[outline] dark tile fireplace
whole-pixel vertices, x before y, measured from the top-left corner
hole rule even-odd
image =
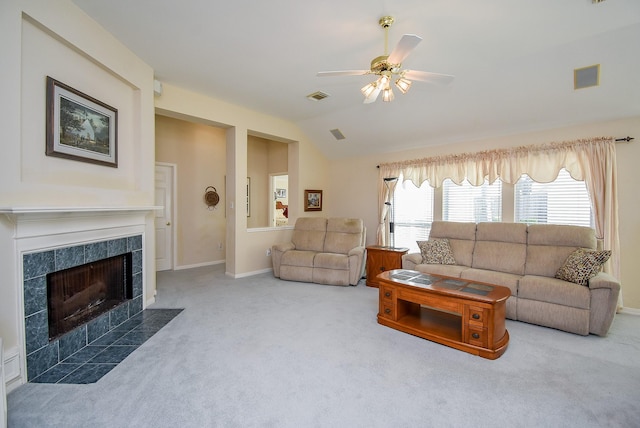
[[[131,268],[132,252],[95,261],[78,266],[47,274],[47,301],[49,340],[53,340],[94,319],[132,298],[132,275]]]
[[[143,310],[142,276],[143,254],[142,234],[126,237],[25,254],[23,258],[25,341],[27,367],[27,379],[30,381],[64,360],[90,343],[103,336]]]

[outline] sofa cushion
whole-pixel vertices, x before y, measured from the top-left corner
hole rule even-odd
[[[559,279],[532,275],[526,275],[519,280],[518,295],[519,299],[527,299],[567,306],[582,309],[590,309],[590,293],[589,288],[570,282]]]
[[[281,261],[281,266],[287,265],[291,266],[310,267],[314,267],[314,259],[317,253],[312,251],[289,250],[282,254]]]
[[[537,245],[529,245],[527,249],[527,258],[525,268],[525,275],[534,275],[550,277],[554,277],[558,270],[563,264],[567,257],[576,250],[576,247],[555,246]]]
[[[326,227],[327,232],[325,238],[323,252],[346,254],[352,249],[359,246],[363,246],[364,224],[362,219],[350,218],[329,218]]]
[[[326,233],[327,219],[325,218],[302,217],[297,219],[293,233],[292,241],[297,250],[317,251],[321,251],[323,250]]]
[[[470,268],[466,266],[456,265],[432,264],[417,264],[414,269],[419,272],[429,274],[441,275],[450,277],[459,278],[462,272]]]
[[[540,224],[533,224],[528,226],[527,242],[531,245],[542,245],[578,247],[596,249],[596,244],[595,231],[589,227],[566,225]]]
[[[503,286],[509,288],[512,296],[518,296],[518,286],[521,276],[514,274],[489,270],[471,268],[463,271],[460,276],[463,279]]]
[[[314,260],[314,268],[322,268],[338,270],[349,270],[350,267],[349,262],[349,256],[344,254],[330,253],[317,253]]]
[[[554,277],[582,285],[587,286],[589,279],[595,276],[600,270],[602,266],[611,256],[611,251],[608,250],[600,251],[584,249],[580,248],[572,253],[565,261],[563,265],[557,272]]]
[[[417,241],[418,246],[420,249],[422,257],[422,263],[439,264],[446,264],[453,265],[457,263],[453,255],[448,239],[440,238],[433,238],[427,241]]]
[[[540,224],[538,225],[529,225],[527,236],[528,244],[525,274],[530,275],[537,275],[550,277],[554,277],[556,273],[562,266],[567,257],[574,251],[579,248],[595,249],[597,244],[594,230],[588,227],[565,225],[561,225]]]
[[[527,225],[522,223],[498,223],[486,222],[477,224],[476,242],[473,254],[472,268],[491,270],[519,275],[524,274],[527,249]]]
[[[439,221],[433,221],[431,229],[429,239],[438,238],[447,238],[453,254],[456,264],[469,267],[472,263],[473,253],[475,243],[476,227],[476,223]]]

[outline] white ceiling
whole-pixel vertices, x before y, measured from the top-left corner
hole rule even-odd
[[[295,122],[330,159],[369,153],[379,153],[640,115],[640,0],[610,0],[594,5],[591,0],[328,0],[309,2],[297,0],[230,0],[222,2],[214,0],[72,0],[154,69],[157,80]],[[417,34],[424,39],[403,64],[404,68],[456,75],[454,82],[444,87],[416,81],[405,96],[398,92],[393,103],[376,102],[365,106],[359,89],[374,76],[316,77],[318,71],[369,68],[371,59],[384,53],[384,32],[377,20],[386,14],[396,17],[388,35],[390,51],[405,33]],[[600,87],[573,90],[573,69],[601,63]],[[319,90],[331,95],[321,102],[307,100],[306,95]],[[338,127],[347,138],[337,142],[329,131]]]

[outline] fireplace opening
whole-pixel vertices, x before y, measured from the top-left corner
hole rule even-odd
[[[132,299],[133,290],[132,281],[132,253],[123,254],[63,270],[47,274],[48,321],[50,341],[55,339],[81,325],[82,325],[128,300]]]

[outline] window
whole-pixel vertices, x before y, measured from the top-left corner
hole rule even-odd
[[[572,178],[567,170],[562,169],[555,181],[548,183],[537,183],[524,174],[515,185],[515,210],[514,221],[525,223],[541,223],[578,225],[590,227],[594,226],[590,200],[585,183]]]
[[[487,180],[480,186],[473,186],[466,180],[459,186],[449,179],[443,181],[443,197],[442,202],[443,216],[443,220],[448,221],[471,222],[482,222],[501,221],[502,215],[502,182],[496,179],[493,184],[489,184]]]
[[[419,252],[416,241],[428,239],[433,218],[434,194],[433,188],[425,181],[419,189],[410,181],[406,181],[397,183],[394,193],[390,218],[392,226],[391,245],[397,247],[406,247],[410,249],[410,252]]]
[[[472,186],[467,180],[461,185],[457,185],[450,180],[444,180],[441,192],[435,192],[439,198],[434,198],[434,189],[426,182],[418,189],[409,181],[396,185],[390,217],[392,232],[390,245],[398,247],[408,247],[411,252],[420,252],[415,241],[428,239],[434,217],[434,210],[442,209],[442,220],[449,221],[474,222],[502,221],[502,201],[503,183],[497,179],[492,185],[486,181],[480,186]],[[513,222],[534,223],[567,224],[594,227],[590,200],[585,183],[573,179],[567,171],[562,169],[556,180],[550,183],[536,183],[526,175],[522,176],[514,187],[514,205],[509,204],[514,212],[506,213],[510,218],[513,213]]]

